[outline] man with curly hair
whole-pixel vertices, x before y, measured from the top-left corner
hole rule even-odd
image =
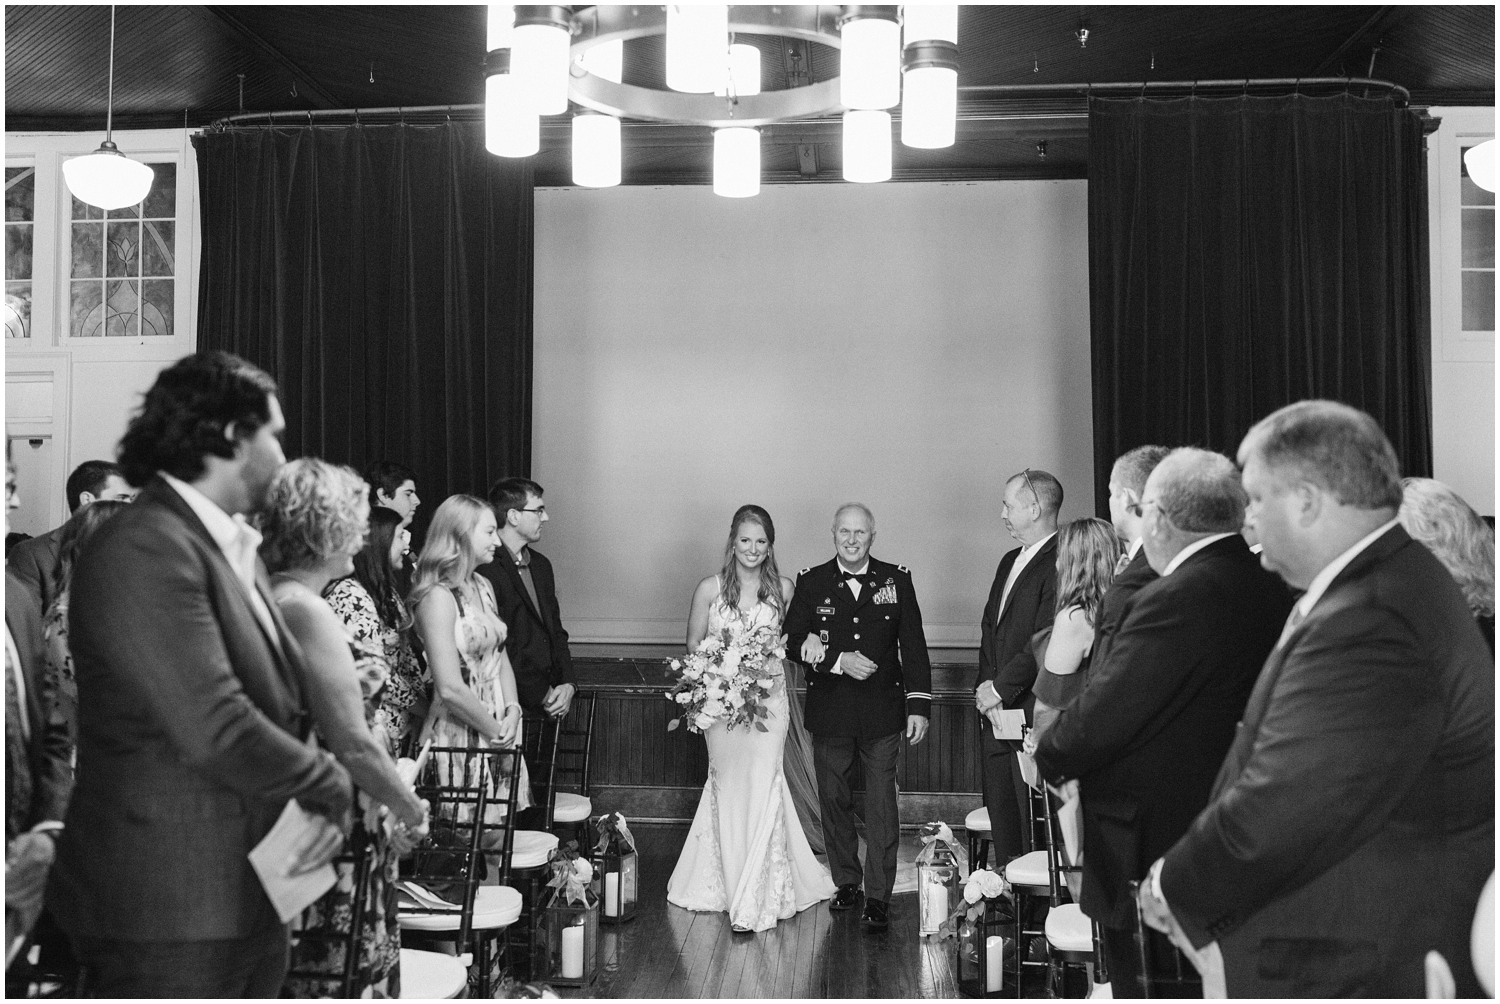
[[[126,479],[143,489],[136,503],[104,526],[75,565],[71,591],[71,638],[79,695],[78,779],[50,880],[49,904],[72,939],[85,970],[88,995],[107,997],[275,997],[287,967],[288,933],[246,858],[294,798],[318,820],[289,862],[292,872],[311,870],[333,857],[352,801],[348,774],[330,755],[307,745],[308,719],[298,647],[280,617],[257,549],[261,537],[243,518],[260,504],[284,458],[279,438],[285,424],[272,379],[236,356],[212,351],[183,358],[160,374],[120,443],[119,460]]]

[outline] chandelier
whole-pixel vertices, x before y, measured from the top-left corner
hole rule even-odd
[[[892,172],[892,108],[901,105],[901,140],[907,146],[932,150],[953,145],[957,102],[957,5],[820,6],[702,5],[656,6],[600,5],[575,9],[561,5],[488,5],[484,141],[490,153],[522,158],[539,152],[541,117],[566,114],[572,104],[571,151],[574,183],[593,188],[620,184],[622,119],[704,126],[713,133],[713,190],[721,196],[748,197],[760,191],[760,127],[783,121],[842,113],[843,178],[866,183],[888,180]],[[839,77],[776,91],[761,91],[760,49],[734,40],[740,35],[766,35],[822,44],[840,50]],[[625,41],[664,35],[666,90],[623,83]]]

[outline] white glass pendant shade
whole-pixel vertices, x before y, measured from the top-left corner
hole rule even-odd
[[[1497,187],[1496,140],[1492,139],[1479,144],[1465,151],[1463,159],[1468,175],[1475,184],[1486,191],[1495,192]]]
[[[903,7],[904,30],[904,44],[921,41],[942,40],[957,44],[958,5],[910,4]]]
[[[522,24],[514,28],[511,52],[511,75],[515,78],[521,99],[538,115],[560,114],[567,112],[570,56],[570,35],[566,28],[548,24]]]
[[[897,104],[900,97],[901,75],[900,28],[894,21],[878,18],[860,18],[845,22],[842,31],[840,101],[848,109],[889,109]]]
[[[853,110],[845,112],[842,131],[843,175],[847,182],[871,183],[889,180],[892,175],[892,161],[891,116],[889,112],[878,110]]]
[[[520,99],[513,74],[495,74],[486,78],[485,131],[485,148],[495,155],[509,157],[525,157],[538,153],[540,145],[540,117]]]
[[[135,205],[143,201],[150,189],[154,176],[153,168],[120,154],[112,142],[106,141],[100,149],[91,154],[63,161],[63,171],[70,194],[85,203],[107,211]]]
[[[621,120],[608,115],[589,113],[580,113],[573,116],[571,150],[574,183],[581,186],[600,188],[618,186],[621,181]]]
[[[904,145],[915,148],[934,149],[950,147],[954,144],[957,101],[957,71],[946,67],[926,66],[905,70],[902,103],[901,138]]]
[[[592,75],[617,84],[623,81],[623,58],[624,44],[623,40],[616,40],[595,45],[584,52],[580,60],[584,69]]]
[[[716,195],[735,198],[756,196],[760,189],[760,135],[757,129],[743,127],[728,127],[714,130],[714,158],[713,189]]]
[[[490,4],[487,10],[487,38],[486,51],[511,48],[513,39],[514,19],[514,5]]]
[[[728,76],[714,91],[715,96],[728,96],[732,89],[734,96],[749,96],[761,93],[761,62],[760,51],[756,46],[744,43],[735,43],[728,48]]]
[[[666,5],[665,80],[668,88],[685,93],[712,93],[724,82],[728,44],[728,5],[703,4],[699,5]]]

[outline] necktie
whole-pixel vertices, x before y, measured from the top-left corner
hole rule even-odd
[[[6,818],[5,822],[7,843],[25,828],[30,817],[33,787],[30,761],[24,732],[25,714],[16,675],[21,669],[13,662],[12,647],[7,644],[5,662],[6,692],[5,723],[6,743],[5,781],[6,785]]]
[[[1289,637],[1306,618],[1306,614],[1300,602],[1294,606],[1277,643],[1277,648],[1284,646]]]
[[[1125,570],[1131,562],[1132,558],[1128,551],[1119,557],[1115,566],[1114,572],[1117,576]]]

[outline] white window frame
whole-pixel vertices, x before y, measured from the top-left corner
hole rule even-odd
[[[1463,148],[1496,137],[1495,108],[1433,107],[1430,113],[1441,120],[1438,130],[1428,137],[1429,209],[1429,248],[1433,331],[1435,344],[1441,361],[1495,362],[1495,332],[1464,331],[1462,311],[1462,221],[1460,167]]]

